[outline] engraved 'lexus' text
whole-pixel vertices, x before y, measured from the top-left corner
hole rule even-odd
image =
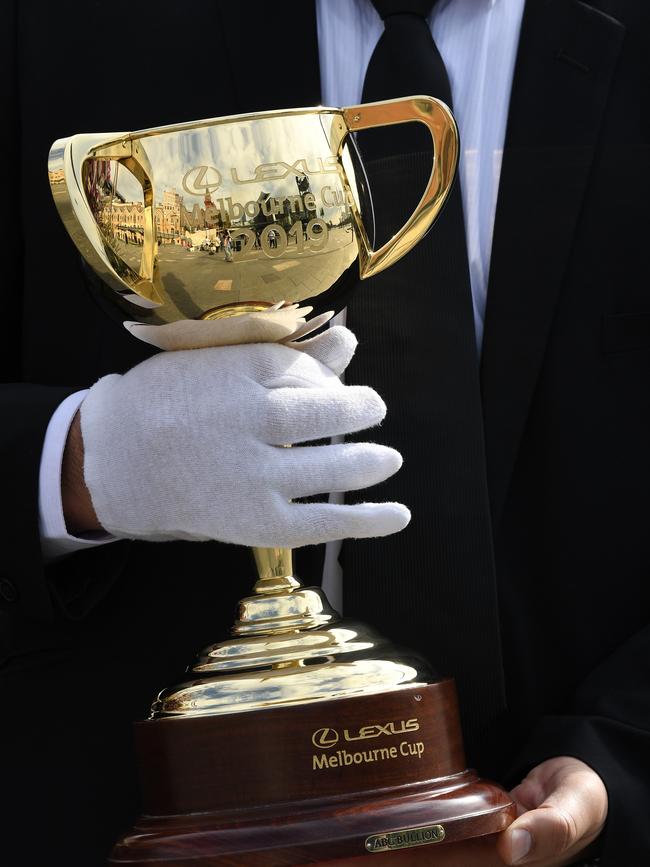
[[[222,171],[211,165],[194,166],[186,172],[181,181],[183,190],[193,196],[203,198],[203,203],[180,201],[180,228],[190,233],[205,229],[228,230],[234,244],[233,256],[235,260],[257,257],[260,252],[269,258],[318,253],[327,249],[332,227],[351,227],[353,209],[357,206],[352,192],[347,186],[336,156],[302,158],[290,163],[282,162],[266,163],[244,172],[234,167]],[[254,192],[248,185],[265,183],[271,181],[282,182],[273,193],[258,189],[256,198],[248,198]],[[315,176],[326,176],[319,182]]]
[[[402,757],[420,759],[426,750],[423,741],[402,740],[399,744],[379,747],[353,750],[342,747],[331,752],[324,752],[312,755],[312,770],[319,770],[339,768],[374,762],[398,759]],[[383,736],[393,736],[418,731],[419,723],[417,718],[407,720],[391,721],[386,723],[368,725],[353,729],[343,729],[341,736],[337,730],[329,727],[319,729],[312,734],[313,745],[322,750],[329,750],[340,744],[341,740],[349,743],[371,739]]]
[[[240,185],[264,182],[274,180],[281,180],[292,174],[298,177],[303,177],[307,175],[338,173],[338,160],[336,156],[304,158],[296,160],[292,165],[282,161],[259,165],[254,169],[251,177],[241,177],[237,168],[230,168],[230,175],[233,182]],[[202,165],[194,167],[187,171],[182,180],[182,185],[185,191],[194,195],[209,194],[218,188],[222,181],[222,174],[213,166]]]
[[[251,178],[241,178],[236,168],[231,168],[231,176],[233,181],[239,184],[245,184],[273,180],[280,180],[291,174],[298,176],[338,172],[338,158],[332,155],[324,158],[320,157],[305,159],[298,159],[292,165],[282,161],[257,166]]]
[[[352,732],[346,728],[344,731],[344,737],[346,741],[352,741],[378,737],[382,735],[395,735],[419,730],[419,723],[417,718],[407,720],[403,720],[398,722],[389,722],[385,724],[377,724],[360,727],[358,730]]]

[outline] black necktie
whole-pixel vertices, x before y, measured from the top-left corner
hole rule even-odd
[[[386,422],[368,437],[399,449],[404,457],[404,466],[396,476],[372,493],[372,497],[402,501],[412,509],[412,522],[404,532],[384,539],[345,542],[342,553],[345,615],[364,619],[381,629],[385,635],[425,654],[439,675],[455,675],[459,689],[465,731],[471,741],[503,707],[503,683],[494,564],[487,489],[477,353],[460,189],[457,182],[439,219],[426,238],[396,265],[360,285],[348,308],[348,323],[359,339],[359,347],[345,380],[373,385],[389,406]],[[421,94],[436,96],[451,106],[450,81],[425,19],[433,2],[381,2],[373,2],[386,26],[370,61],[363,89],[363,102]],[[431,168],[431,155],[413,134],[414,123],[367,132],[360,144],[370,183],[379,235],[390,237],[404,220],[404,209],[422,194]]]

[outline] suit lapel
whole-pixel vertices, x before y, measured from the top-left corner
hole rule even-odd
[[[230,71],[230,84],[235,106],[232,112],[239,113],[317,105],[320,100],[319,59],[315,0],[303,0],[297,14],[297,4],[253,4],[250,10],[251,20],[230,4],[216,4],[225,62],[221,65]]]
[[[524,17],[514,80],[498,200],[490,274],[481,371],[489,486],[494,527],[497,528],[542,360],[571,247],[614,68],[624,36],[624,27],[617,21],[577,0],[529,0]]]

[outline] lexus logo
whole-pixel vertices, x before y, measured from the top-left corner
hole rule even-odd
[[[323,749],[331,748],[339,742],[339,736],[336,730],[331,728],[321,728],[314,732],[312,736],[312,742],[315,747]]]
[[[221,184],[222,178],[221,174],[217,169],[212,166],[198,166],[189,170],[184,176],[182,182],[183,189],[191,195],[209,194],[216,190]]]

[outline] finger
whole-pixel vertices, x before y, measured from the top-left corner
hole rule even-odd
[[[278,455],[279,489],[289,498],[303,497],[336,491],[359,490],[380,483],[394,474],[402,464],[401,455],[392,448],[372,443],[345,443],[333,445],[304,447],[284,450]]]
[[[510,795],[517,806],[520,814],[534,809],[538,807],[545,801],[547,794],[547,787],[544,780],[533,772],[526,777],[520,784],[510,791]],[[553,789],[548,790],[549,795]]]
[[[290,511],[292,531],[299,541],[294,541],[292,547],[310,544],[316,544],[346,538],[366,538],[390,535],[403,529],[410,522],[410,511],[400,503],[367,503],[355,505],[337,505],[326,503],[286,504]]]
[[[499,848],[507,864],[548,863],[560,864],[565,862],[559,858],[581,850],[598,834],[603,820],[601,811],[597,806],[600,802],[600,793],[592,790],[587,780],[573,778],[551,792],[540,806],[524,813],[504,832],[499,843]]]
[[[256,418],[261,438],[270,444],[282,445],[302,442],[355,432],[379,424],[385,416],[386,407],[383,401],[373,389],[365,386],[341,386],[337,388],[278,388],[269,390],[266,395],[264,409]]]
[[[295,348],[307,353],[328,367],[339,376],[348,365],[353,356],[357,346],[357,340],[354,334],[346,327],[338,325],[331,327],[315,337],[291,345]]]
[[[569,855],[578,844],[587,845],[591,837],[588,833],[588,828],[582,824],[575,811],[559,809],[544,803],[542,807],[527,813],[515,821],[505,833],[510,845],[503,850],[508,864],[519,864],[543,862],[558,858],[564,854]]]

